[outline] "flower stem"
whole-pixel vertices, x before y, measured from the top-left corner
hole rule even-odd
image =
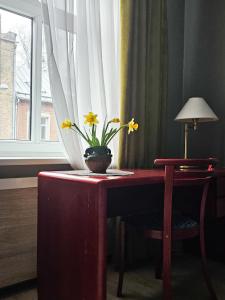
[[[86,137],[85,136],[75,123],[74,122],[72,126],[76,127],[75,128],[74,130],[71,126],[71,129],[75,131],[76,133],[76,131],[89,143]]]

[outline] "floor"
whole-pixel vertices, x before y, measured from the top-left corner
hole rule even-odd
[[[173,264],[173,288],[174,300],[209,300],[208,292],[202,278],[201,265],[197,258],[189,257],[182,257],[176,258]],[[162,299],[161,280],[154,280],[152,265],[139,267],[138,269],[133,269],[126,272],[124,286],[124,299],[129,300],[158,300]],[[225,264],[210,261],[209,264],[210,271],[219,300],[225,300]],[[29,288],[17,289],[17,291],[9,292],[2,294],[0,294],[0,299],[9,300],[37,300],[37,290],[35,286]],[[107,300],[115,300],[119,298],[115,297],[117,281],[117,273],[109,266],[108,272],[107,289]]]

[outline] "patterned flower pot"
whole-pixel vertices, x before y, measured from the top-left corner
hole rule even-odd
[[[105,173],[111,162],[111,156],[112,158],[111,150],[106,146],[98,146],[94,147],[91,147],[86,149],[84,156],[85,158],[85,162],[89,170],[95,173]]]

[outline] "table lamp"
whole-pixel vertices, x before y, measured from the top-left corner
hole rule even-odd
[[[185,124],[185,135],[184,148],[185,146],[184,153],[184,158],[187,159],[188,155],[188,129],[192,127],[195,131],[197,128],[197,124],[201,122],[205,122],[218,121],[218,118],[203,98],[197,97],[193,97],[188,99],[188,100],[183,107],[176,117],[174,121],[184,122]]]

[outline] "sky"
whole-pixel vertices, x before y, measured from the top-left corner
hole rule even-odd
[[[25,30],[29,30],[29,29],[31,25],[31,19],[27,18],[28,17],[21,16],[17,14],[6,11],[7,10],[0,9],[0,11],[2,22],[1,20],[2,33],[5,33],[9,31],[14,31],[18,28],[22,28]]]

